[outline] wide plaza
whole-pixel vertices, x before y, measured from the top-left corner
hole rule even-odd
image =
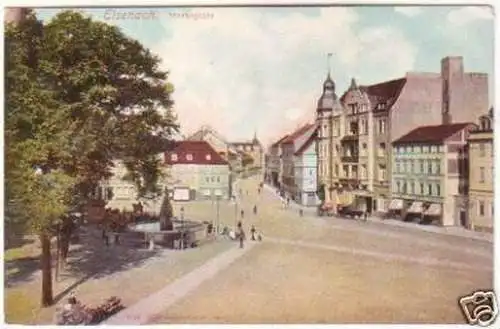
[[[237,243],[220,236],[208,241],[197,248],[184,251],[155,250],[136,250],[124,245],[104,248],[94,233],[89,232],[83,239],[93,239],[98,251],[91,254],[74,246],[68,265],[55,287],[57,294],[73,290],[84,303],[96,304],[112,295],[121,296],[127,308],[108,321],[112,324],[209,323],[464,323],[457,299],[478,289],[491,289],[493,285],[493,244],[483,237],[465,236],[424,231],[417,225],[400,226],[371,220],[367,222],[315,216],[313,209],[306,209],[301,217],[296,205],[283,209],[281,201],[271,189],[266,187],[258,194],[259,177],[253,177],[237,182],[236,191],[241,192],[236,201],[202,201],[173,204],[177,214],[182,206],[187,219],[212,222],[231,228],[241,220],[249,238],[251,225],[263,233],[263,242],[245,241],[245,247],[240,249]],[[9,323],[50,323],[53,308],[39,310],[33,305],[29,310],[26,301],[38,297],[39,273],[35,270],[30,277],[20,275],[24,269],[7,260],[6,314]],[[257,214],[252,213],[257,205]]]

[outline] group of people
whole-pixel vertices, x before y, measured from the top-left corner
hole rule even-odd
[[[237,237],[239,241],[240,245],[240,249],[244,247],[244,241],[246,238],[246,234],[243,228],[242,222],[240,220],[237,225]],[[257,231],[254,225],[252,225],[250,230],[251,236],[251,241],[262,241],[262,236],[263,238],[262,232],[257,232]]]

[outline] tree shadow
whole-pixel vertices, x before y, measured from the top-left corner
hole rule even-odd
[[[80,285],[86,282],[90,279],[98,279],[137,267],[158,254],[161,250],[156,250],[152,251],[131,246],[127,241],[122,241],[123,244],[106,246],[98,231],[90,229],[84,234],[80,236],[79,243],[71,246],[66,264],[59,275],[60,281],[68,279],[73,282],[61,292],[54,296],[54,302],[57,303]],[[33,279],[33,276],[40,273],[40,256],[35,257],[26,257],[11,261],[5,262],[5,286],[10,287]],[[55,257],[53,257],[53,264],[55,264]]]
[[[5,244],[4,249],[6,251],[10,249],[19,248],[29,244],[35,243],[35,239],[31,238],[32,237],[20,236],[12,236],[14,235],[7,236],[7,234],[5,234],[4,239]]]
[[[40,255],[35,257],[26,257],[15,259],[16,260],[5,261],[5,265],[4,282],[5,287],[11,287],[17,284],[28,281],[32,279],[36,272],[40,267]]]

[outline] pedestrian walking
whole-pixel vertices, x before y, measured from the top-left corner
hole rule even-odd
[[[365,210],[363,216],[364,214],[364,221],[367,221],[368,213],[369,212]]]
[[[242,226],[241,228],[240,226],[239,235],[240,248],[243,248],[244,246],[245,233]]]
[[[259,231],[258,236],[257,238],[259,242],[262,241],[262,237],[263,235],[261,231],[260,233]]]
[[[257,215],[257,205],[254,205],[253,210],[254,215]]]
[[[256,230],[254,225],[252,225],[251,230],[251,240],[254,241],[256,240],[255,237]]]
[[[240,213],[241,215],[242,220],[244,217],[244,210],[242,209]]]
[[[303,209],[300,209],[299,212],[300,217],[303,217]]]

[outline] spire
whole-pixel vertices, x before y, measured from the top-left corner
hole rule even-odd
[[[327,56],[327,68],[328,78],[326,78],[331,80],[331,61],[332,53],[328,53]]]
[[[352,77],[351,82],[351,84],[349,89],[353,90],[358,88],[357,84],[354,77],[353,79]]]

